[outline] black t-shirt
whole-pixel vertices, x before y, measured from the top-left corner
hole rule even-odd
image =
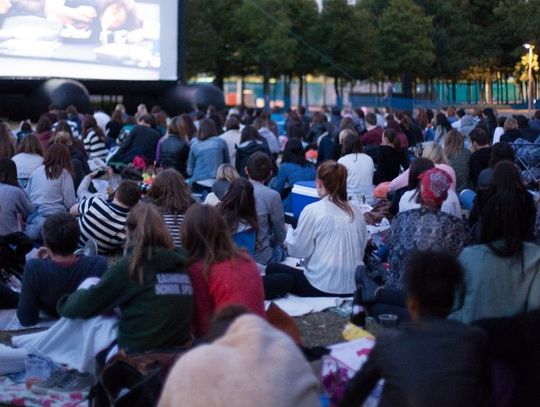
[[[485,147],[487,148],[482,148],[472,154],[470,158],[469,163],[470,178],[474,185],[477,186],[478,177],[480,173],[483,169],[488,168],[492,149],[491,147]]]
[[[60,297],[74,292],[81,283],[89,277],[100,277],[107,269],[107,260],[100,256],[81,256],[74,264],[67,266],[60,265],[51,260],[35,259],[30,260],[26,263],[22,283],[22,287],[17,312],[20,323],[24,326],[35,325],[39,320],[39,312],[43,311],[53,317],[59,317],[55,307]]]

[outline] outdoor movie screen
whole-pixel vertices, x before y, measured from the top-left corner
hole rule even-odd
[[[178,0],[0,0],[0,78],[40,78],[61,77],[81,79],[122,80],[177,80],[177,66]]]

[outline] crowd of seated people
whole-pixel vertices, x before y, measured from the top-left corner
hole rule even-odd
[[[53,106],[33,127],[28,121],[13,131],[0,122],[0,238],[30,239],[36,248],[27,254],[20,288],[0,283],[0,307],[16,309],[21,325],[34,326],[44,314],[51,318],[87,319],[119,310],[118,348],[128,353],[187,345],[212,333],[213,317],[230,306],[241,305],[253,316],[240,316],[208,346],[219,355],[244,328],[255,334],[266,327],[264,301],[292,295],[310,297],[349,297],[365,289],[366,278],[377,287],[373,298],[363,306],[366,314],[397,313],[402,323],[396,332],[382,332],[366,364],[350,382],[341,405],[361,405],[380,378],[386,379],[380,405],[430,405],[445,398],[443,405],[485,405],[494,394],[488,371],[492,360],[503,360],[515,379],[513,401],[528,402],[538,393],[526,388],[534,382],[525,372],[532,366],[521,361],[519,340],[508,341],[509,351],[498,337],[503,327],[513,327],[522,343],[534,343],[523,327],[537,323],[540,304],[540,219],[534,181],[527,175],[512,143],[519,139],[534,143],[540,134],[540,112],[529,121],[525,116],[498,118],[494,109],[393,111],[373,109],[318,109],[310,115],[304,108],[274,113],[238,107],[224,113],[214,108],[169,118],[162,108],[140,105],[132,117],[119,105],[109,118],[103,111],[82,115],[72,108],[63,111]],[[374,206],[385,207],[390,226],[374,261],[367,225],[378,227],[369,211]],[[293,215],[293,186],[299,181],[313,181],[319,200],[304,207],[296,220]],[[166,387],[162,405],[172,404],[176,389]],[[88,277],[98,277],[97,285],[83,289],[78,286]],[[107,193],[97,190],[100,178],[110,180]],[[197,356],[184,362],[186,370],[196,369]],[[181,382],[177,368],[168,382]],[[280,339],[279,334],[269,333],[260,340]],[[287,256],[297,260],[283,264]]]

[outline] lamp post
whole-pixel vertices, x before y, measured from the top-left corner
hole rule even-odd
[[[533,94],[532,89],[533,91],[532,82],[533,81],[532,74],[533,50],[534,46],[532,44],[526,43],[522,45],[528,50],[528,110],[529,114],[531,113],[533,104],[532,96]]]

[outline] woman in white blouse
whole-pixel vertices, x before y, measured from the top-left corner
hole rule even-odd
[[[290,256],[305,260],[305,271],[277,263],[269,264],[263,277],[266,298],[271,299],[290,293],[301,296],[347,296],[352,294],[356,287],[354,277],[357,266],[362,265],[367,238],[366,225],[360,210],[347,202],[347,170],[344,166],[333,161],[326,161],[318,168],[316,184],[321,200],[305,207],[300,216],[296,230],[289,229],[285,243]]]
[[[347,191],[349,199],[356,200],[362,195],[370,203],[373,199],[373,183],[374,163],[372,158],[368,155],[362,152],[362,145],[357,136],[351,130],[348,129],[341,131],[340,136],[342,146],[342,157],[337,161],[346,167],[348,175],[347,180]]]

